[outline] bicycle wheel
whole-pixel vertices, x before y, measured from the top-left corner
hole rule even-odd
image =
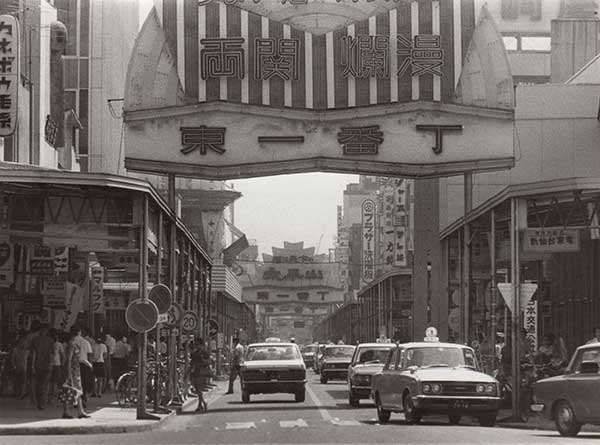
[[[126,387],[130,376],[128,372],[119,377],[115,386],[115,395],[118,403],[121,408],[127,406]]]

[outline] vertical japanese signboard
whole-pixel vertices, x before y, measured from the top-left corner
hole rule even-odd
[[[363,201],[362,208],[362,278],[364,282],[368,283],[373,280],[375,272],[375,245],[376,241],[375,236],[375,216],[376,210],[375,201],[368,199]]]
[[[17,105],[19,74],[19,31],[17,19],[13,16],[9,15],[0,15],[0,137],[4,137],[12,135],[16,129],[17,121]]]
[[[406,181],[402,179],[396,179],[394,189],[394,224],[395,238],[394,261],[394,265],[398,267],[407,267],[406,229],[407,223],[406,200]]]
[[[393,186],[386,185],[381,189],[383,201],[382,216],[382,259],[386,271],[394,268],[395,262],[395,238],[394,217],[394,190]]]
[[[105,311],[105,307],[103,293],[103,271],[102,267],[93,266],[90,270],[90,275],[91,279],[90,286],[90,293],[92,308],[93,313],[99,313],[103,314]]]
[[[538,315],[537,300],[530,300],[527,304],[524,311],[524,326],[527,333],[526,336],[529,343],[532,351],[537,351],[538,344],[537,339],[537,325]]]

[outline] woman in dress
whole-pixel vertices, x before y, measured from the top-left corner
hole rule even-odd
[[[210,355],[203,340],[198,338],[194,343],[193,347],[193,351],[191,355],[191,373],[192,381],[195,391],[198,396],[198,406],[195,412],[206,412],[207,408],[207,405],[203,397],[203,393],[206,389],[210,375]]]
[[[65,352],[65,357],[64,364],[65,368],[64,372],[66,376],[65,384],[79,391],[76,398],[78,413],[78,418],[89,418],[90,416],[83,410],[82,399],[82,383],[80,371],[80,349],[74,340],[78,333],[77,329],[71,329],[68,338],[67,346]],[[63,402],[63,413],[62,417],[66,419],[71,419],[74,417],[69,414],[69,405],[74,402],[65,399]]]

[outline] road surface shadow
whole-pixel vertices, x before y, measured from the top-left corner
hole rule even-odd
[[[333,398],[337,400],[341,400],[349,398],[348,397],[348,391],[346,390],[326,390],[325,392],[331,396]]]
[[[235,403],[230,403],[225,407],[213,408],[209,407],[208,413],[229,413],[240,412],[263,411],[281,411],[286,410],[286,406],[264,406],[266,402],[251,402],[247,404]],[[290,402],[295,406],[290,406],[290,410],[297,411],[313,411],[321,409],[340,411],[341,410],[348,410],[353,409],[348,406],[347,407],[341,406],[321,406],[297,404],[294,402]],[[184,412],[183,414],[194,414],[192,413]]]
[[[600,440],[600,434],[596,433],[588,433],[582,432],[584,433],[580,433],[576,436],[570,439],[586,439],[590,440],[592,439],[596,440]],[[549,432],[546,434],[535,434],[535,437],[541,437],[559,439],[565,440],[570,438],[566,438],[562,436],[558,433],[552,434]],[[535,431],[531,431],[536,433],[538,433]]]

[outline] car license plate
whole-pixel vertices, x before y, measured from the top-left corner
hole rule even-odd
[[[456,400],[453,405],[454,408],[459,409],[468,409],[469,407],[469,403],[468,401],[460,400]]]

